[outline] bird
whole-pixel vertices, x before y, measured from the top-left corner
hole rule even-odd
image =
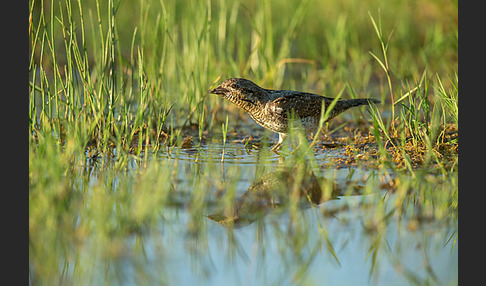
[[[210,94],[218,95],[231,102],[244,111],[259,125],[271,131],[279,134],[279,140],[270,150],[275,152],[279,150],[288,135],[290,126],[303,129],[306,134],[315,133],[319,127],[319,122],[321,117],[322,107],[329,108],[334,99],[311,93],[291,90],[275,90],[262,88],[250,80],[242,78],[229,78],[224,81],[217,87],[209,91]],[[380,100],[369,98],[362,99],[337,100],[332,110],[330,111],[326,122],[350,108],[363,105],[368,105],[371,103],[380,103]],[[293,119],[295,119],[294,124],[289,123]]]

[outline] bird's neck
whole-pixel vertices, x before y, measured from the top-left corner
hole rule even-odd
[[[265,103],[260,100],[247,100],[243,99],[242,101],[241,99],[236,103],[235,104],[247,112],[251,114],[260,112],[264,107]]]
[[[269,99],[265,97],[265,93],[261,96],[241,97],[228,97],[227,99],[232,102],[240,108],[251,114],[255,113],[259,113],[265,106],[265,105]]]

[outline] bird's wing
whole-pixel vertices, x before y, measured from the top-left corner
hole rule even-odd
[[[324,99],[327,107],[332,100],[331,99],[314,94],[301,92],[297,93],[287,94],[276,99],[270,102],[270,109],[275,112],[275,116],[287,119],[289,114],[291,114],[293,109],[294,114],[299,117],[302,118],[310,116],[320,116],[322,106],[322,102]]]

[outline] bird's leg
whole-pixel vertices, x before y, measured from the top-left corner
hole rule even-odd
[[[279,140],[277,144],[271,148],[271,152],[272,151],[276,153],[276,151],[278,151],[281,147],[283,143],[287,136],[287,135],[283,133],[279,133]]]
[[[301,149],[301,146],[304,139],[306,143],[307,142],[306,146],[307,145],[309,145],[306,134],[303,132],[298,132],[297,134],[299,142],[297,146],[298,147],[295,147],[293,151],[289,153],[291,154],[295,153],[300,147]]]

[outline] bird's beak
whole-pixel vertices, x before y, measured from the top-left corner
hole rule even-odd
[[[209,91],[209,93],[214,94],[223,95],[227,93],[229,91],[225,88],[223,88],[219,86]]]

